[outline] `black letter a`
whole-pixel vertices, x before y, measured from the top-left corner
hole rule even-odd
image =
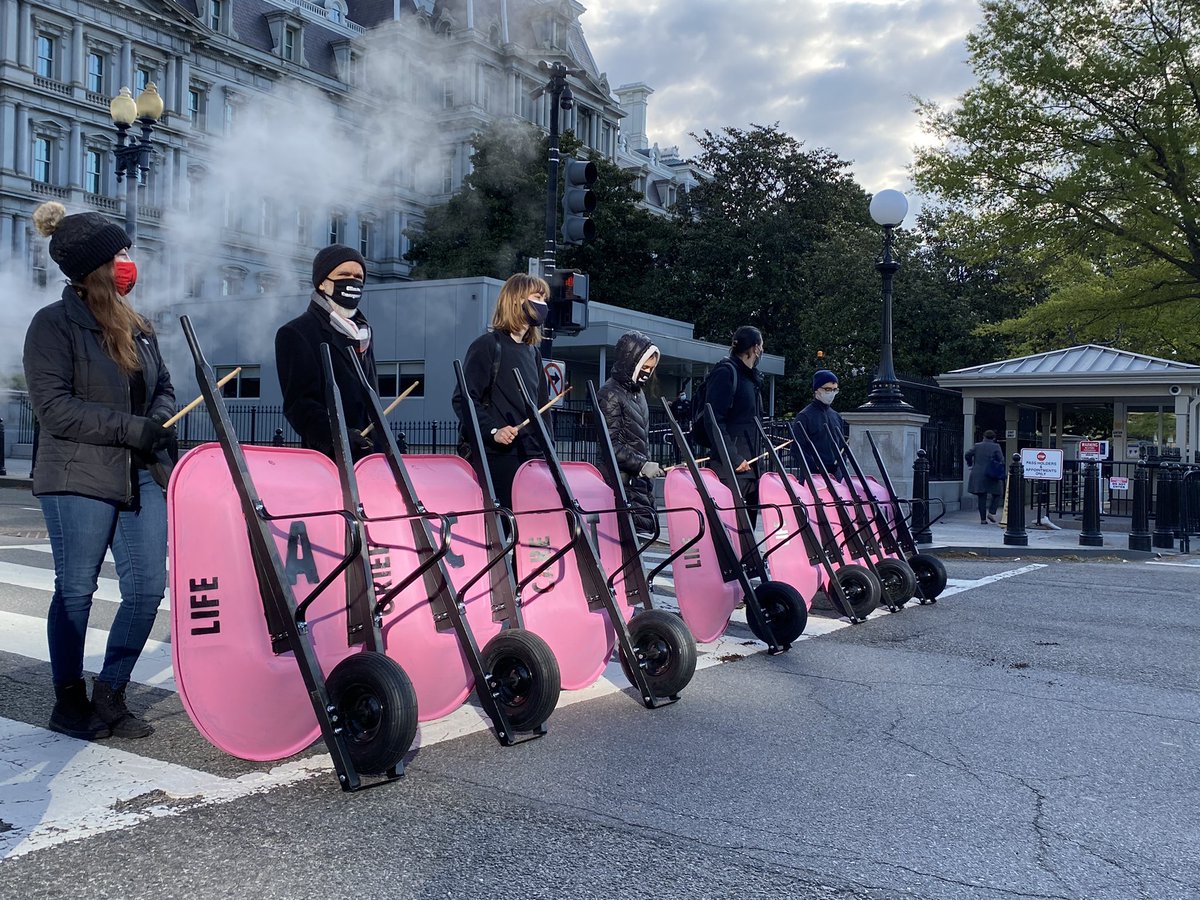
[[[298,575],[304,574],[311,584],[317,584],[319,580],[315,559],[304,521],[292,522],[289,532],[287,556],[285,570],[289,583],[294,586]]]

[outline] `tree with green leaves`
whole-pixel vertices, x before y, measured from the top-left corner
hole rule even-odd
[[[969,263],[1020,256],[1018,289],[1047,298],[988,330],[1022,350],[1044,350],[1048,344],[1098,340],[1141,351],[1192,359],[1200,358],[1200,323],[1192,310],[1200,295],[1200,6],[1192,0],[983,0],[984,23],[968,38],[969,57],[979,82],[947,110],[925,101],[919,106],[926,130],[940,143],[918,152],[913,172],[917,187],[945,204],[944,231]]]

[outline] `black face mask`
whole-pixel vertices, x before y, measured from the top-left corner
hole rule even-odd
[[[536,327],[544,324],[548,315],[548,304],[536,302],[527,301],[526,306],[526,313],[528,321],[531,325]]]
[[[332,281],[333,286],[329,296],[330,301],[345,309],[356,310],[361,301],[364,287],[364,280],[355,278],[346,278]]]

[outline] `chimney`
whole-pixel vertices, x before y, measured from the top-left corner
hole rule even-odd
[[[621,126],[621,131],[626,138],[631,151],[648,149],[649,144],[646,126],[648,97],[654,92],[647,84],[640,82],[619,86],[615,92],[621,107],[628,113]]]

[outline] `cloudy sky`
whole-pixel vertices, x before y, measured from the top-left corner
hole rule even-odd
[[[688,132],[779,122],[781,128],[810,147],[825,146],[852,163],[856,179],[869,192],[891,187],[909,191],[907,172],[914,145],[925,142],[914,109],[913,96],[950,102],[973,83],[966,61],[964,37],[982,19],[976,0],[605,0],[583,0],[588,9],[580,21],[597,63],[614,87],[637,80],[652,86],[647,125],[651,143],[678,144],[685,157],[698,149]]]

